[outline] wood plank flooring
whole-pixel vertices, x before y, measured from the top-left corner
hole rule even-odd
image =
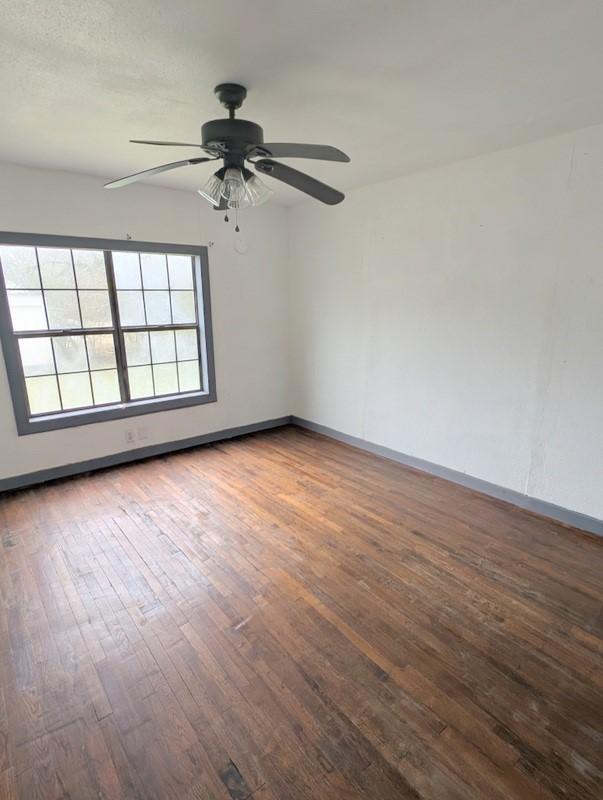
[[[3,496],[0,502],[0,798],[4,800],[352,800],[533,800],[588,800],[603,797],[603,541],[435,478],[296,428],[289,427]]]

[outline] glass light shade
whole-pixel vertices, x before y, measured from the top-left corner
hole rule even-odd
[[[252,204],[247,192],[246,187],[245,180],[240,169],[231,167],[226,170],[221,190],[222,196],[226,201],[228,208],[233,209],[249,207]]]
[[[211,176],[203,188],[198,189],[199,194],[218,208],[224,200],[228,209],[240,209],[260,205],[270,198],[274,191],[267,186],[255,175],[248,170],[230,167],[226,169],[223,168]]]
[[[212,204],[217,207],[219,206],[222,198],[222,186],[223,182],[217,173],[214,173],[209,179],[202,189],[198,189],[198,193]]]
[[[260,205],[269,199],[273,192],[273,190],[267,186],[255,175],[251,175],[246,182],[246,190],[251,202],[251,205],[256,206]]]

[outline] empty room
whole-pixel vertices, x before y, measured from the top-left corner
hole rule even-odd
[[[601,0],[121,0],[6,0],[0,3],[0,643],[0,800],[601,800],[603,795],[603,4]]]

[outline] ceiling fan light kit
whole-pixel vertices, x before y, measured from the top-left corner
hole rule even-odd
[[[273,190],[261,181],[257,176],[252,173],[249,176],[246,180],[246,190],[250,198],[252,206],[259,206],[268,200],[273,193]]]
[[[235,112],[242,104],[247,94],[246,88],[237,84],[225,83],[215,87],[215,94],[229,112],[228,118],[208,121],[201,128],[201,144],[147,140],[129,140],[134,143],[164,146],[187,146],[200,148],[206,153],[204,157],[187,159],[158,166],[108,183],[104,188],[117,188],[171,169],[213,161],[222,160],[222,165],[197,192],[218,210],[229,211],[260,205],[270,197],[272,190],[244,165],[249,162],[256,171],[285,183],[326,204],[335,205],[344,199],[343,193],[293,168],[274,160],[276,158],[306,158],[349,163],[349,156],[336,148],[325,145],[286,143],[264,143],[262,128],[254,122],[235,118]]]
[[[226,170],[225,166],[222,169],[213,174],[202,188],[198,189],[198,193],[216,207],[219,207],[222,200],[222,189],[223,175]]]

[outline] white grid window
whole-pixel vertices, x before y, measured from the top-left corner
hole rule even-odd
[[[8,318],[2,323],[3,343],[7,360],[14,403],[21,395],[25,408],[15,409],[18,421],[52,421],[79,412],[130,406],[140,403],[194,395],[213,400],[208,359],[208,299],[199,252],[158,252],[155,244],[149,253],[142,247],[82,247],[78,241],[69,247],[61,237],[60,246],[49,246],[47,236],[37,245],[33,236],[30,243],[0,243],[0,288]],[[104,418],[98,415],[84,422]]]

